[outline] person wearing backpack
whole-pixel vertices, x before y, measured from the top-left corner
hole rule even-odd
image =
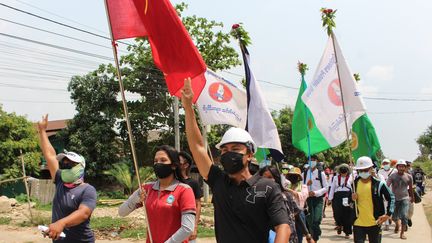
[[[307,200],[308,211],[309,213],[306,218],[310,232],[314,241],[317,242],[321,234],[321,230],[320,226],[322,219],[322,213],[324,202],[324,197],[328,190],[328,182],[327,184],[325,173],[321,170],[317,168],[318,157],[315,155],[311,156],[310,167],[304,172],[303,179],[303,184],[307,185],[309,189],[309,196]]]
[[[353,190],[352,199],[355,203],[355,219],[353,227],[354,243],[362,243],[366,241],[366,235],[370,243],[381,243],[382,234],[381,225],[390,218],[393,213],[395,202],[394,195],[384,182],[372,176],[371,171],[373,168],[373,162],[368,156],[362,156],[357,160],[355,168],[358,173],[358,177],[355,178],[353,185]],[[388,201],[387,207],[384,206],[384,200]]]
[[[347,240],[352,233],[352,223],[351,218],[346,216],[351,215],[352,208],[350,207],[352,204],[351,196],[352,192],[351,188],[352,180],[349,165],[345,164],[340,164],[337,169],[338,175],[335,175],[333,178],[328,198],[329,204],[331,203],[334,214],[334,218],[337,226],[337,233],[340,235],[342,231],[345,233],[345,237]]]

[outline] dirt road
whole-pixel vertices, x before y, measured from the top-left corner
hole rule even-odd
[[[412,243],[410,242],[419,243],[432,243],[432,235],[431,228],[426,219],[422,205],[422,203],[415,205],[415,210],[413,218],[413,227],[409,229],[406,235],[408,239],[404,240],[399,239],[398,235],[393,233],[394,225],[391,226],[390,231],[383,231],[383,243],[395,243],[399,242]],[[26,228],[4,225],[0,225],[0,243],[49,243],[52,241],[43,238],[36,228]],[[324,219],[321,225],[323,231],[323,235],[319,243],[328,243],[335,242],[344,243],[353,242],[352,238],[348,240],[342,236],[338,236],[334,230],[333,220],[331,217],[332,213],[329,208],[326,213],[328,217]],[[109,242],[118,243],[122,243],[139,242],[127,239],[121,240],[104,240],[96,241],[105,243]],[[216,242],[214,238],[197,239],[197,243],[211,243]]]

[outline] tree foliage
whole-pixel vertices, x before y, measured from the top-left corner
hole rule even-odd
[[[35,128],[32,123],[23,116],[19,116],[14,113],[8,113],[2,110],[0,105],[0,174],[2,179],[7,178],[15,178],[23,176],[20,154],[20,149],[24,156],[25,166],[27,175],[39,175],[39,165],[41,157],[41,153],[39,151],[37,133]]]
[[[431,157],[432,155],[432,125],[430,125],[423,134],[418,137],[416,142],[418,143],[420,152],[422,156],[429,157]]]
[[[88,162],[89,168],[86,172],[88,176],[95,178],[103,172],[108,170],[123,157],[131,158],[129,141],[126,124],[123,117],[121,101],[117,98],[119,90],[117,81],[115,68],[111,65],[101,65],[99,69],[83,76],[77,76],[72,79],[69,85],[72,100],[76,105],[77,113],[62,136],[66,141],[66,148],[83,154]],[[134,100],[128,100],[127,104],[138,160],[140,166],[151,163],[151,157],[155,146],[165,143],[174,144],[174,134],[173,99],[168,93],[163,75],[154,65],[150,45],[146,38],[137,38],[132,46],[128,47],[129,53],[120,58],[122,77],[126,91],[141,98]],[[241,63],[234,48],[230,46],[230,35],[222,30],[223,24],[218,22],[195,16],[181,16],[187,5],[182,3],[176,6],[184,24],[209,68],[216,71],[230,68]],[[181,117],[180,128],[184,147],[186,143],[184,135],[184,122]],[[161,132],[160,137],[150,138],[148,133],[155,130]]]

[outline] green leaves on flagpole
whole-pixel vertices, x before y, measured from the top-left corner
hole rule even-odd
[[[310,68],[307,67],[307,64],[303,63],[302,64],[299,60],[298,65],[298,70],[302,76],[304,76],[306,71]]]
[[[327,34],[330,36],[332,34],[333,30],[336,26],[335,21],[334,21],[337,10],[334,10],[325,8],[321,8],[320,12],[321,10],[322,26],[327,29]]]
[[[232,36],[240,42],[240,46],[244,46],[246,47],[251,44],[251,39],[247,31],[243,28],[242,23],[237,23],[239,24],[233,24],[230,32],[231,36]]]

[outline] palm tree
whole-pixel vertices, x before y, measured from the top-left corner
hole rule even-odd
[[[128,163],[117,163],[112,165],[112,168],[103,172],[103,174],[111,176],[123,187],[125,194],[130,195],[138,186],[138,181],[134,172],[131,171]],[[139,171],[141,183],[145,183],[147,181],[155,179],[152,167],[140,167]]]

